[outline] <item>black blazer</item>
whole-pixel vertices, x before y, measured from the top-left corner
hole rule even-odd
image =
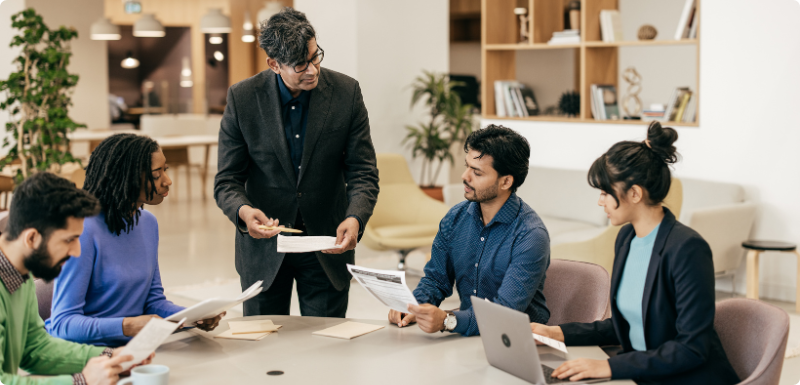
[[[731,384],[740,382],[728,360],[713,326],[715,311],[714,271],[712,253],[706,241],[695,231],[679,222],[669,210],[664,208],[665,216],[658,231],[646,278],[642,304],[646,351],[634,351],[629,338],[629,326],[617,307],[616,298],[626,260],[635,231],[631,223],[622,227],[616,241],[611,287],[612,318],[591,323],[572,323],[561,325],[566,345],[622,345],[623,352],[609,359],[613,378],[669,384]]]
[[[335,236],[338,225],[348,216],[356,215],[366,224],[372,215],[379,191],[375,150],[371,138],[367,112],[358,82],[352,78],[322,67],[318,85],[311,93],[300,175],[295,176],[282,121],[281,104],[276,75],[269,69],[230,87],[220,129],[218,171],[215,180],[214,193],[217,204],[231,221],[239,227],[238,209],[245,204],[260,209],[269,217],[279,219],[281,225],[293,226],[299,210],[307,230],[307,236]],[[235,266],[244,286],[263,279],[265,288],[271,285],[281,265],[284,254],[276,252],[277,236],[270,239],[254,239],[245,232],[236,231]],[[316,253],[322,266],[334,287],[341,290],[351,278],[345,263],[354,263],[354,251],[349,251],[339,255]]]

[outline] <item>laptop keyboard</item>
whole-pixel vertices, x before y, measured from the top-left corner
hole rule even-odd
[[[554,371],[554,369],[549,367],[545,365],[541,365],[543,374],[545,379],[546,384],[550,384],[563,383],[570,382],[568,378],[562,380],[551,376]]]

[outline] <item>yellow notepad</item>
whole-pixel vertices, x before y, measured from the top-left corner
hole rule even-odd
[[[233,335],[245,334],[258,333],[273,332],[278,330],[282,325],[276,325],[270,320],[257,320],[255,321],[232,321],[228,323]]]
[[[346,321],[347,322],[322,330],[311,333],[315,335],[345,339],[351,339],[385,328],[383,326]]]

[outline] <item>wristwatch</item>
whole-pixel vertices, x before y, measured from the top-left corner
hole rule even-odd
[[[447,311],[447,315],[444,320],[443,323],[444,327],[441,331],[441,332],[448,331],[453,331],[456,327],[457,323],[457,319],[454,313],[450,311]]]

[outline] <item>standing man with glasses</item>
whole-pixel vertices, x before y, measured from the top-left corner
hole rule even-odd
[[[215,180],[215,198],[218,205],[236,226],[235,264],[243,289],[262,279],[266,290],[244,304],[244,315],[289,315],[293,284],[296,280],[301,312],[303,316],[345,317],[351,275],[346,268],[346,263],[354,263],[354,250],[373,211],[378,195],[378,173],[367,113],[358,82],[347,76],[320,66],[325,53],[317,44],[315,30],[302,12],[286,8],[261,25],[258,44],[267,52],[269,69],[234,85],[229,88],[219,139],[218,173]],[[264,230],[262,226],[295,228],[310,236],[336,236],[339,248],[313,253],[286,254],[277,252],[277,236],[280,230]]]

